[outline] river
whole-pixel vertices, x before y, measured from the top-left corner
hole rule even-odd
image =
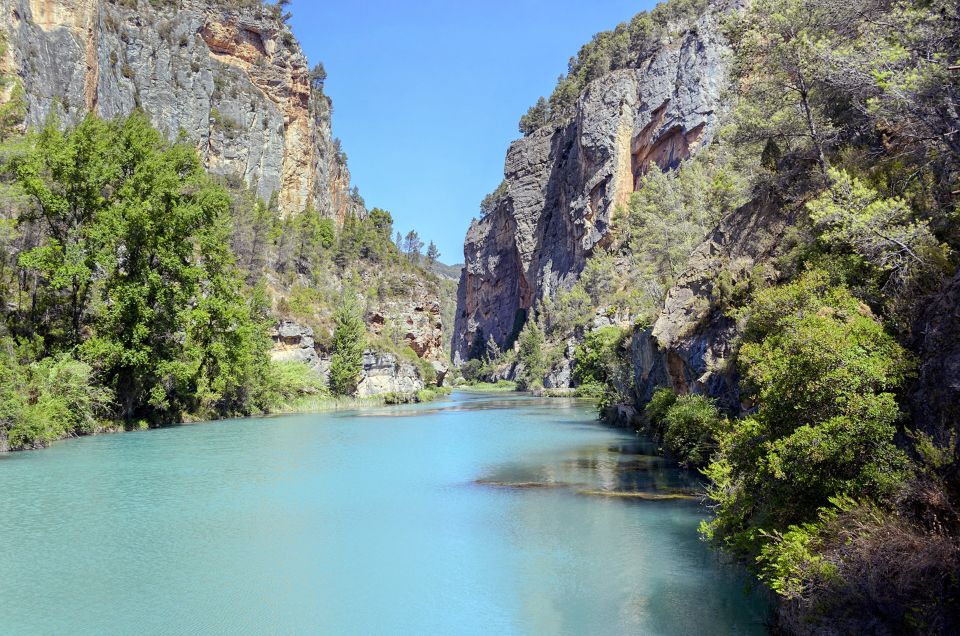
[[[740,572],[723,564],[696,536],[704,511],[696,500],[658,498],[685,494],[697,480],[669,466],[632,434],[595,423],[592,407],[570,400],[542,400],[520,396],[458,393],[439,403],[357,411],[234,420],[65,441],[43,451],[0,455],[0,634],[13,636],[394,634],[643,635],[764,634],[765,604]],[[642,493],[645,498],[612,495]]]

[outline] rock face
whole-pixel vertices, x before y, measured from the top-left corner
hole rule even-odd
[[[442,311],[439,290],[433,288],[421,278],[412,274],[403,276],[404,287],[408,289],[403,295],[376,302],[373,309],[367,311],[366,322],[373,333],[393,339],[397,343],[405,342],[419,357],[429,360],[441,360],[444,356]]]
[[[5,66],[15,72],[23,88],[29,126],[43,123],[53,108],[66,123],[76,122],[91,111],[109,119],[141,107],[161,131],[174,138],[182,131],[197,148],[210,171],[253,185],[264,200],[276,194],[283,213],[299,212],[310,205],[322,215],[339,219],[360,209],[350,196],[350,175],[331,136],[329,100],[312,84],[307,61],[287,25],[266,6],[238,7],[222,0],[180,0],[173,2],[90,0],[0,0],[0,23],[10,44]]]
[[[363,369],[357,391],[357,397],[369,397],[390,393],[412,394],[425,388],[425,383],[416,365],[399,359],[391,353],[368,350],[363,353]],[[275,325],[270,334],[274,343],[270,358],[275,361],[294,361],[308,365],[322,380],[325,385],[329,383],[330,365],[330,358],[318,352],[314,340],[314,334],[311,328],[289,320],[282,320]],[[438,375],[438,384],[442,384],[447,368],[439,362],[433,362]]]
[[[390,393],[411,394],[425,388],[425,384],[416,366],[409,362],[399,359],[392,353],[368,351],[363,354],[363,375],[357,390],[357,397],[368,397]]]
[[[271,354],[271,359],[278,362],[289,361],[301,362],[322,373],[326,378],[329,368],[329,362],[320,358],[315,346],[314,333],[311,328],[290,320],[282,320],[275,325],[270,334],[274,344]]]
[[[722,93],[727,81],[727,48],[719,27],[719,13],[711,10],[698,21],[697,26],[659,49],[634,68],[615,71],[592,82],[578,99],[574,116],[562,126],[542,128],[510,145],[505,164],[505,192],[490,215],[472,223],[465,240],[465,264],[460,281],[453,347],[455,364],[465,360],[474,341],[493,337],[502,348],[516,333],[536,300],[572,286],[595,245],[604,243],[616,209],[627,202],[640,177],[654,164],[663,169],[671,168],[709,142],[717,125]]]
[[[778,275],[772,264],[784,234],[793,222],[780,201],[760,197],[727,216],[693,252],[687,269],[668,293],[664,306],[652,328],[634,335],[630,351],[634,373],[634,389],[638,404],[646,403],[658,387],[671,387],[679,393],[695,392],[712,396],[728,409],[738,410],[740,406],[737,372],[729,363],[734,352],[734,344],[739,333],[736,321],[722,310],[717,284],[721,270],[731,273],[733,286],[759,275],[772,280]]]
[[[920,358],[919,375],[916,388],[911,400],[914,420],[920,429],[935,437],[941,445],[949,444],[951,432],[960,434],[960,273],[946,284],[942,291],[932,300],[924,311],[917,329],[915,349]]]

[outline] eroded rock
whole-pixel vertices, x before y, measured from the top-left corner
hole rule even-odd
[[[460,282],[453,349],[454,363],[464,362],[478,333],[483,342],[491,335],[502,348],[514,337],[536,300],[573,286],[594,246],[604,244],[616,210],[627,202],[640,177],[653,165],[670,169],[712,140],[721,107],[721,93],[727,82],[728,50],[719,27],[719,15],[711,10],[689,32],[666,44],[634,68],[615,71],[592,82],[578,100],[574,117],[561,126],[543,128],[511,144],[505,163],[506,192],[489,215],[472,223],[465,240],[465,265]]]

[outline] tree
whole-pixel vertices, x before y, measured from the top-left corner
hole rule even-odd
[[[403,251],[409,258],[415,262],[419,261],[424,244],[415,230],[410,230],[404,238],[403,243]]]
[[[27,136],[24,151],[14,156],[10,165],[15,182],[32,204],[20,214],[20,223],[35,222],[41,224],[47,239],[34,248],[20,254],[19,266],[34,276],[31,304],[32,329],[44,336],[48,351],[59,346],[70,347],[79,343],[83,326],[88,318],[87,308],[91,298],[94,273],[102,238],[90,228],[109,208],[111,203],[103,193],[113,190],[121,178],[121,166],[114,145],[119,135],[118,127],[89,115],[70,133],[61,132],[59,122],[51,117],[40,131]]]
[[[363,354],[365,346],[366,327],[361,318],[360,311],[354,294],[348,291],[343,295],[334,315],[333,353],[331,357],[330,376],[330,388],[335,395],[348,396],[354,395],[363,369]]]
[[[125,118],[106,123],[91,115],[74,129],[63,133],[52,120],[40,133],[30,136],[11,165],[15,182],[33,204],[22,215],[23,222],[42,221],[45,230],[36,248],[25,251],[20,258],[24,270],[35,275],[32,292],[35,299],[49,298],[50,306],[32,327],[46,335],[47,353],[72,352],[95,370],[98,377],[116,395],[120,417],[129,422],[141,417],[154,422],[176,419],[182,411],[228,413],[247,410],[251,388],[262,378],[269,342],[264,324],[255,321],[241,291],[243,286],[230,251],[230,196],[207,176],[191,144],[166,142],[139,110]],[[61,323],[56,306],[69,307],[69,319]]]
[[[750,189],[747,182],[739,171],[745,167],[719,145],[681,163],[675,170],[664,171],[654,164],[638,183],[638,189],[631,196],[627,210],[615,222],[615,230],[620,242],[626,246],[628,255],[624,270],[627,280],[619,283],[633,292],[630,301],[633,310],[650,317],[660,310],[667,292],[687,265],[690,256],[706,235],[723,217],[747,201]],[[610,284],[609,264],[601,254],[590,271],[601,285],[595,285],[593,296],[596,300]]]
[[[893,315],[903,320],[905,329],[910,321],[909,307],[925,294],[938,288],[951,268],[949,248],[936,239],[927,222],[919,219],[904,199],[897,197],[885,198],[860,180],[843,171],[831,169],[829,175],[831,184],[829,189],[807,205],[812,220],[822,229],[822,240],[848,246],[854,253],[888,276],[882,289],[890,300]]]
[[[432,266],[433,264],[437,262],[440,256],[440,252],[438,248],[435,243],[431,240],[428,247],[426,254],[428,264]]]
[[[533,388],[542,386],[543,378],[546,373],[546,358],[543,351],[545,340],[543,332],[535,320],[530,318],[521,331],[518,340],[519,344],[518,359],[523,366],[519,384],[524,388]]]
[[[332,219],[323,218],[309,206],[300,213],[295,216],[293,221],[297,245],[295,261],[298,273],[309,274],[313,271],[322,251],[328,250],[334,246],[336,240],[334,223]]]
[[[535,105],[530,108],[526,114],[521,117],[519,124],[519,131],[525,136],[546,125],[549,121],[549,107],[544,97],[540,96]]]
[[[310,73],[311,86],[317,91],[322,93],[324,87],[324,83],[327,78],[327,73],[322,62],[316,64],[313,68]]]
[[[824,107],[827,99],[826,71],[817,44],[830,29],[837,15],[822,3],[805,0],[757,0],[742,16],[734,39],[740,97],[737,118],[738,131],[743,140],[765,143],[772,138],[782,148],[804,151],[809,149],[823,176],[827,174],[826,150],[837,135]],[[798,140],[806,141],[807,148],[797,145]]]
[[[393,221],[390,211],[375,207],[369,213],[366,220],[371,224],[376,231],[384,240],[389,241],[392,233]]]
[[[492,334],[488,338],[485,347],[484,357],[487,362],[494,363],[500,359],[502,352],[500,347],[494,338]]]
[[[496,189],[492,192],[487,194],[481,202],[480,205],[480,210],[481,218],[484,218],[493,212],[501,199],[505,196],[508,186],[506,180],[502,180]]]

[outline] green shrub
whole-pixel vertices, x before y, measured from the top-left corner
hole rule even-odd
[[[832,286],[823,272],[808,272],[795,282],[758,293],[748,309],[745,340],[738,357],[748,391],[759,404],[753,416],[736,422],[720,439],[720,452],[705,472],[713,482],[708,493],[716,503],[717,516],[703,527],[706,536],[740,553],[755,556],[768,541],[759,531],[784,532],[791,526],[813,522],[834,497],[844,495],[859,499],[881,500],[894,494],[907,476],[907,458],[893,443],[900,412],[893,391],[902,385],[913,367],[911,358],[865,307],[841,287]]]
[[[324,395],[327,391],[320,377],[305,363],[298,361],[270,362],[262,399],[262,410],[267,411],[291,404],[300,398],[307,396],[317,396]]]
[[[479,359],[471,359],[464,363],[460,368],[460,373],[467,382],[475,382],[481,380],[481,374],[484,368],[483,362]]]
[[[656,440],[663,440],[663,428],[666,416],[672,406],[676,403],[678,396],[676,392],[669,388],[661,388],[655,392],[648,403],[645,407],[645,414],[648,420],[651,433]]]
[[[100,427],[102,418],[108,415],[113,396],[109,389],[95,385],[92,380],[93,367],[66,355],[47,358],[24,367],[19,364],[7,343],[3,347],[8,350],[0,366],[0,434],[5,434],[10,449],[37,448],[71,435],[93,433]]]
[[[668,409],[663,419],[663,443],[666,449],[677,458],[683,466],[696,467],[705,465],[717,448],[717,438],[724,428],[726,420],[720,413],[712,401],[702,395],[685,395],[677,397],[675,402]]]

